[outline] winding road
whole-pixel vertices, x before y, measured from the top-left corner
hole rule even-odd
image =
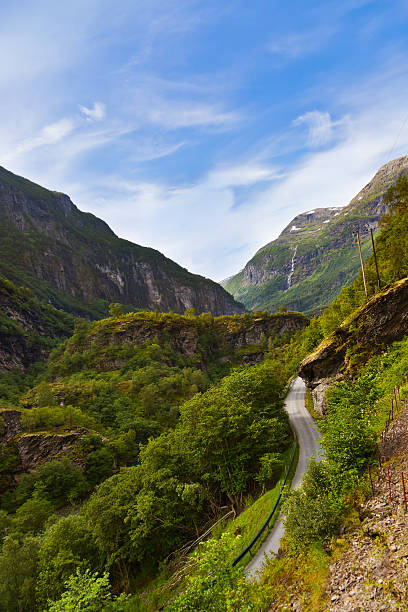
[[[285,403],[285,409],[288,413],[291,426],[295,431],[297,436],[299,447],[299,458],[296,471],[290,487],[295,488],[299,486],[306,470],[310,459],[313,456],[319,459],[319,441],[321,435],[312,418],[305,406],[305,394],[306,388],[302,379],[298,377],[294,381],[286,398]],[[257,574],[262,568],[266,555],[272,552],[277,553],[280,546],[280,541],[284,532],[283,519],[280,515],[264,543],[250,562],[245,569],[245,573],[256,578]]]

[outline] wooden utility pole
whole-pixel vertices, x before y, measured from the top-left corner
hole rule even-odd
[[[374,239],[373,234],[373,230],[374,229],[370,228],[371,237],[373,253],[376,270],[377,278],[377,283],[378,289],[380,292],[381,288],[381,283],[379,273],[378,264],[376,254]]]
[[[357,231],[357,242],[359,250],[361,266],[363,280],[365,293],[366,299],[368,299],[368,295],[366,281],[362,253],[360,239],[360,235],[358,229]]]

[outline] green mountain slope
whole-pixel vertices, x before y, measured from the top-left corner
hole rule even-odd
[[[194,307],[198,312],[209,311],[216,315],[241,313],[245,310],[218,284],[206,278],[192,274],[154,249],[143,247],[117,237],[106,223],[91,214],[80,212],[66,195],[45,189],[0,167],[0,273],[16,284],[28,287],[38,296],[67,311],[96,318],[106,314],[108,302],[119,302],[134,309],[183,312],[188,308]]]
[[[408,172],[408,155],[392,161],[380,168],[370,183],[360,191],[346,207],[334,207],[317,209],[297,216],[284,230],[277,239],[260,249],[241,272],[224,282],[223,286],[249,309],[263,309],[274,312],[281,306],[311,314],[322,310],[336,297],[343,287],[351,283],[357,274],[360,263],[354,232],[360,231],[364,256],[371,252],[370,227],[376,228],[381,217],[386,211],[383,196],[387,188],[402,174]]]

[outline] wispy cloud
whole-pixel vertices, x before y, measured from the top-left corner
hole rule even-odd
[[[276,36],[268,42],[267,49],[270,53],[276,56],[288,59],[296,59],[315,52],[323,47],[336,31],[335,26],[319,25],[309,28],[311,29],[301,32],[297,31]]]
[[[10,161],[15,158],[33,151],[33,150],[46,145],[54,145],[58,143],[67,136],[74,130],[75,124],[73,120],[69,118],[63,118],[56,122],[45,126],[37,133],[16,143],[12,150],[8,154],[6,153],[4,158],[6,161]]]
[[[408,125],[404,124],[406,113],[404,102],[408,89],[404,74],[391,74],[382,94],[378,94],[378,82],[373,81],[355,89],[355,98],[350,88],[337,98],[341,108],[347,103],[350,113],[342,121],[335,138],[331,138],[334,122],[323,113],[308,122],[325,126],[313,136],[315,144],[325,142],[324,150],[311,150],[291,163],[263,160],[256,156],[217,164],[192,185],[183,185],[161,182],[133,181],[121,184],[118,177],[111,177],[110,183],[89,193],[78,191],[78,200],[107,219],[117,233],[137,242],[155,247],[194,271],[219,280],[239,270],[258,248],[275,238],[286,224],[297,214],[313,208],[347,204],[370,179],[379,167],[389,159],[388,155],[397,133],[400,137],[392,155],[406,154],[408,150]],[[237,206],[236,189],[248,188],[245,199]]]
[[[105,118],[106,114],[106,109],[105,105],[101,102],[94,102],[93,108],[88,108],[79,104],[79,108],[82,114],[90,121],[100,121]]]
[[[298,126],[305,125],[308,130],[308,144],[312,147],[318,147],[326,144],[332,140],[334,124],[329,113],[315,110],[313,111],[309,111],[293,120],[293,126]]]
[[[241,118],[237,112],[225,112],[215,107],[194,103],[183,102],[177,103],[164,102],[157,104],[155,108],[148,110],[148,117],[151,122],[159,124],[168,129],[173,130],[186,127],[205,126],[227,127],[238,122]]]

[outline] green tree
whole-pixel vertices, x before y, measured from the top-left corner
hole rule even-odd
[[[74,612],[80,610],[83,612],[106,612],[111,611],[120,612],[125,610],[124,605],[127,597],[123,594],[118,597],[113,597],[110,592],[110,586],[107,572],[101,576],[97,573],[91,573],[89,569],[81,572],[78,568],[76,574],[71,576],[65,583],[66,589],[58,601],[49,602],[49,612]]]
[[[185,310],[184,315],[190,318],[192,318],[196,316],[196,309],[193,307],[192,307]]]
[[[19,535],[11,534],[4,541],[0,556],[0,609],[9,612],[34,612],[37,610],[35,593],[38,570],[39,539],[27,535],[24,539]]]
[[[45,497],[56,505],[62,505],[69,501],[76,499],[85,493],[87,489],[87,485],[80,467],[72,462],[65,456],[60,459],[51,461],[41,466],[38,470],[38,478],[35,484],[35,488],[41,496]]]
[[[237,549],[242,546],[241,537],[224,533],[219,540],[211,539],[204,543],[200,544],[199,549],[193,554],[192,559],[193,570],[187,578],[187,588],[173,602],[166,606],[167,612],[189,612],[193,610],[197,612],[245,612],[254,608],[254,599],[255,589],[253,584],[245,578],[241,570],[236,567],[232,567],[231,562]]]
[[[23,533],[29,533],[36,534],[42,530],[46,522],[53,513],[54,509],[54,505],[48,500],[35,495],[22,504],[17,510],[14,518],[13,519],[13,528]]]
[[[109,304],[109,315],[112,317],[118,317],[122,315],[123,315],[123,308],[121,304],[119,303],[113,303]]]
[[[37,395],[37,402],[39,407],[54,406],[55,404],[55,399],[52,390],[51,386],[44,381],[43,381],[36,387]]]
[[[48,599],[57,599],[64,590],[64,582],[78,569],[89,568],[93,570],[100,569],[102,562],[100,553],[95,540],[82,515],[71,515],[60,519],[48,528],[41,540],[38,556],[38,577],[36,588],[38,601],[44,606]]]
[[[97,544],[104,557],[109,558],[111,563],[119,574],[121,583],[126,590],[129,585],[130,564],[135,558],[135,553],[129,532],[130,531],[129,520],[134,511],[134,507],[137,502],[137,497],[143,485],[142,473],[139,467],[124,468],[117,474],[100,484],[84,507],[84,514]]]
[[[113,460],[114,458],[112,453],[108,448],[104,447],[94,451],[87,457],[86,466],[86,478],[89,483],[94,486],[111,475],[113,467]]]

